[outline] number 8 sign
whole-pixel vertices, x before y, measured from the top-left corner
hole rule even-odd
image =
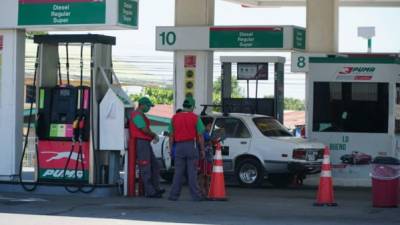
[[[309,53],[297,52],[293,52],[291,56],[291,71],[295,73],[298,72],[304,73],[305,72],[309,72],[309,58],[312,57],[326,57],[327,55],[328,54]]]
[[[291,56],[291,71],[294,72],[308,72],[309,70],[309,55],[305,53],[295,52],[293,52]]]

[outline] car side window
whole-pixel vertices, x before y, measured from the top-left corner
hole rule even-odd
[[[250,138],[251,136],[249,131],[245,125],[240,119],[234,118],[217,118],[213,130],[213,135],[216,135],[223,136],[226,138]]]
[[[212,124],[214,119],[213,117],[205,116],[206,117],[201,117],[201,119],[204,125],[207,126],[207,124]]]

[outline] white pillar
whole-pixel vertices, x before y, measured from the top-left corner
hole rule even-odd
[[[194,88],[193,94],[196,101],[197,113],[201,111],[200,104],[208,104],[212,103],[213,77],[213,51],[176,51],[174,54],[174,76],[175,100],[174,109],[182,108],[182,104],[189,89],[185,88],[186,83],[191,80],[186,77],[186,74],[191,71],[195,72],[193,80]],[[214,0],[175,0],[175,26],[210,26],[214,24]]]
[[[308,52],[319,53],[334,53],[338,51],[338,29],[339,7],[339,0],[307,0],[307,39],[307,48]]]
[[[338,51],[338,30],[339,8],[339,0],[307,0],[306,7],[307,14],[306,35],[306,43],[307,51],[311,53],[334,53]],[[312,100],[313,88],[310,77],[307,73],[305,87],[306,93],[305,92],[306,103],[305,101],[306,109],[306,116],[305,120],[306,124],[306,135],[310,134],[312,129],[312,118],[313,112],[311,98]]]
[[[3,36],[3,40],[4,44],[1,57],[0,86],[0,141],[1,145],[0,150],[0,180],[13,180],[18,173],[19,169],[19,161],[21,156],[23,136],[22,132],[23,124],[23,105],[24,81],[25,45],[25,32],[21,30],[0,30],[0,36]]]

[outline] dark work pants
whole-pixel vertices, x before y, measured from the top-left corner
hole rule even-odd
[[[189,141],[187,142],[180,142],[176,143],[175,162],[175,172],[171,189],[170,195],[170,199],[176,200],[179,198],[184,178],[186,173],[188,178],[188,182],[191,194],[193,200],[198,200],[202,198],[202,196],[198,186],[197,175],[197,162],[199,158],[199,154],[198,150],[195,146],[195,141]]]
[[[150,141],[139,139],[137,139],[136,145],[137,155],[137,159],[139,166],[140,173],[143,181],[145,196],[150,196],[156,194],[159,189],[160,177],[159,179],[160,170],[159,166],[151,146]]]

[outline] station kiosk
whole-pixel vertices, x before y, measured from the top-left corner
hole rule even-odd
[[[370,164],[373,158],[380,156],[400,157],[400,59],[398,54],[337,54],[339,55],[309,56],[309,70],[306,80],[306,95],[307,103],[306,110],[307,138],[322,142],[331,148],[331,161],[333,165],[333,175],[335,179],[335,184],[343,186],[371,186],[371,179],[369,175],[371,168]]]

